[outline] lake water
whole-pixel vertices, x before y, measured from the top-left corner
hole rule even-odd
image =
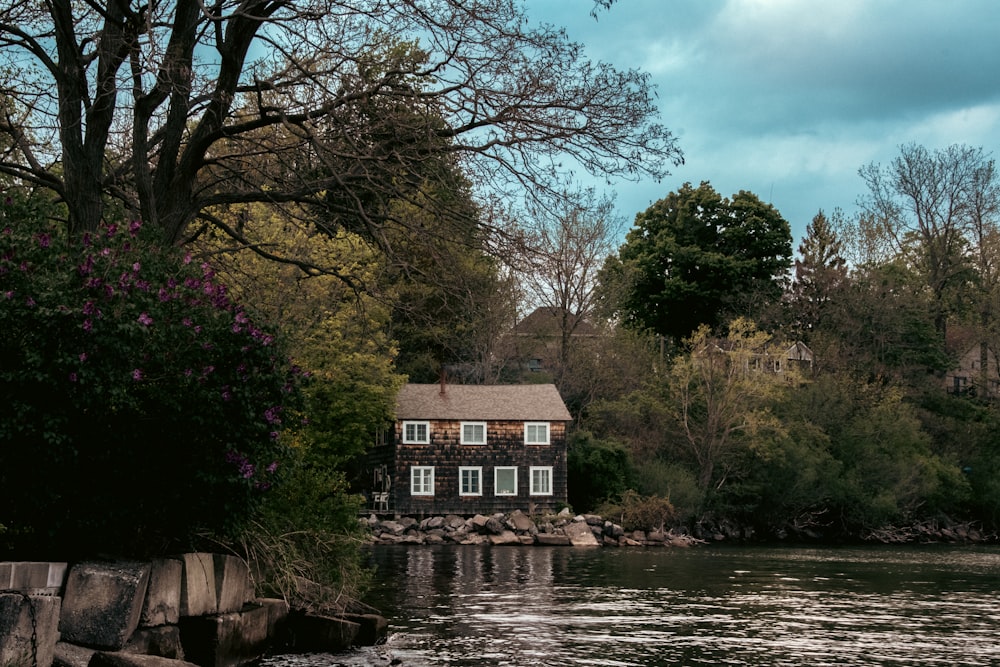
[[[755,547],[635,548],[383,546],[371,548],[372,563],[378,568],[377,583],[369,598],[391,621],[387,643],[342,655],[317,655],[276,660],[287,667],[387,664],[393,660],[404,666],[447,665],[598,665],[602,666],[699,665],[1000,665],[1000,549],[994,547],[776,548]]]

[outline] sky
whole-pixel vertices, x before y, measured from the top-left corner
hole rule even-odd
[[[855,213],[858,199],[868,191],[857,170],[870,163],[887,165],[899,154],[900,146],[915,143],[934,151],[957,143],[981,148],[995,158],[1000,150],[1000,1],[988,0],[621,0],[592,17],[593,0],[525,0],[529,20],[565,27],[570,39],[583,44],[590,59],[649,73],[657,91],[661,121],[677,138],[686,160],[661,182],[622,183],[609,190],[601,183],[600,190],[615,195],[618,210],[630,227],[635,215],[687,182],[708,181],[724,197],[746,189],[774,205],[790,224],[796,249],[817,211]]]

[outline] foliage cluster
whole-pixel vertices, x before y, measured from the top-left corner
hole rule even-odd
[[[41,223],[12,193],[0,213],[0,355],[0,522],[9,528],[3,543],[23,554],[43,554],[69,548],[86,554],[152,552],[188,544],[200,533],[232,537],[283,474],[290,453],[282,432],[298,409],[302,374],[291,364],[280,341],[231,298],[210,267],[179,252],[150,243],[140,223],[102,226],[98,231],[70,238],[62,228]]]

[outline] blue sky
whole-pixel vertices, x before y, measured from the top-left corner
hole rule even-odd
[[[623,183],[614,188],[619,212],[631,224],[636,214],[684,183],[708,180],[723,197],[745,189],[772,203],[792,225],[794,247],[798,247],[807,225],[820,208],[829,213],[839,207],[850,215],[865,188],[857,169],[871,162],[886,164],[899,154],[899,145],[917,142],[932,150],[959,143],[982,148],[995,157],[1000,146],[1000,3],[995,0],[830,0],[619,0],[608,10],[591,17],[592,0],[525,0],[529,20],[563,26],[571,39],[585,45],[589,58],[648,72],[657,88],[662,122],[677,136],[687,161],[662,182]]]

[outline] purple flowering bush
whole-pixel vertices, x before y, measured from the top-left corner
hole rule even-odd
[[[102,228],[99,232],[70,240],[59,227],[45,228],[8,200],[0,210],[0,524],[0,544],[22,556],[153,552],[190,545],[196,535],[235,536],[281,476],[289,451],[281,436],[284,423],[299,405],[299,375],[274,337],[256,324],[248,312],[232,301],[209,267],[174,249],[146,243],[140,223]]]

